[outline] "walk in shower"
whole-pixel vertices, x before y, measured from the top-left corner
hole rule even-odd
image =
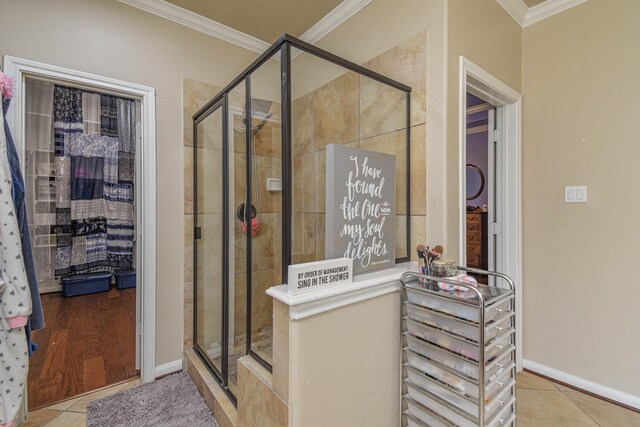
[[[337,144],[396,155],[396,263],[410,259],[409,162],[410,87],[400,83],[287,35],[285,35],[193,116],[194,149],[194,349],[235,402],[238,357],[249,354],[270,371],[272,363],[272,300],[265,292],[269,287],[286,283],[288,265],[325,259],[325,165],[327,144]]]

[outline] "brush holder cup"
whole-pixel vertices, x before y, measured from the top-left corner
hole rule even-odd
[[[455,261],[451,260],[447,260],[446,263],[447,273],[447,277],[453,277],[457,275],[458,273],[457,267]]]
[[[431,270],[432,276],[439,277],[448,277],[449,275],[449,268],[447,262],[442,260],[436,260],[432,262]]]

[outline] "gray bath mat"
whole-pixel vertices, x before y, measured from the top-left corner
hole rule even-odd
[[[143,427],[160,426],[183,427],[219,427],[187,373],[180,372],[141,386],[120,392],[111,396],[88,403],[87,427]]]

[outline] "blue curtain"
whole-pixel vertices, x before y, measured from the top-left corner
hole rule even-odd
[[[135,101],[125,98],[93,93],[74,88],[55,85],[53,102],[56,181],[56,225],[57,247],[55,271],[57,276],[99,270],[133,269],[135,211],[134,204],[136,107]]]

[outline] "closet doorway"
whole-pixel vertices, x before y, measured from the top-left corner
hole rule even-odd
[[[495,148],[498,131],[498,127],[496,123],[496,107],[490,103],[472,94],[467,92],[466,123],[466,157],[464,162],[465,168],[466,198],[466,266],[483,270],[496,271],[496,264],[497,234],[493,224],[498,222],[497,216],[499,200],[496,183],[496,178],[500,176],[500,162],[496,160],[497,152]],[[487,284],[490,279],[487,275],[474,275],[479,282]]]
[[[45,327],[32,333],[32,340],[38,347],[29,359],[28,408],[32,410],[140,376],[147,382],[155,377],[155,185],[154,89],[11,57],[4,57],[5,70],[16,80],[16,89],[10,116],[25,182],[25,196],[38,285],[44,313]]]

